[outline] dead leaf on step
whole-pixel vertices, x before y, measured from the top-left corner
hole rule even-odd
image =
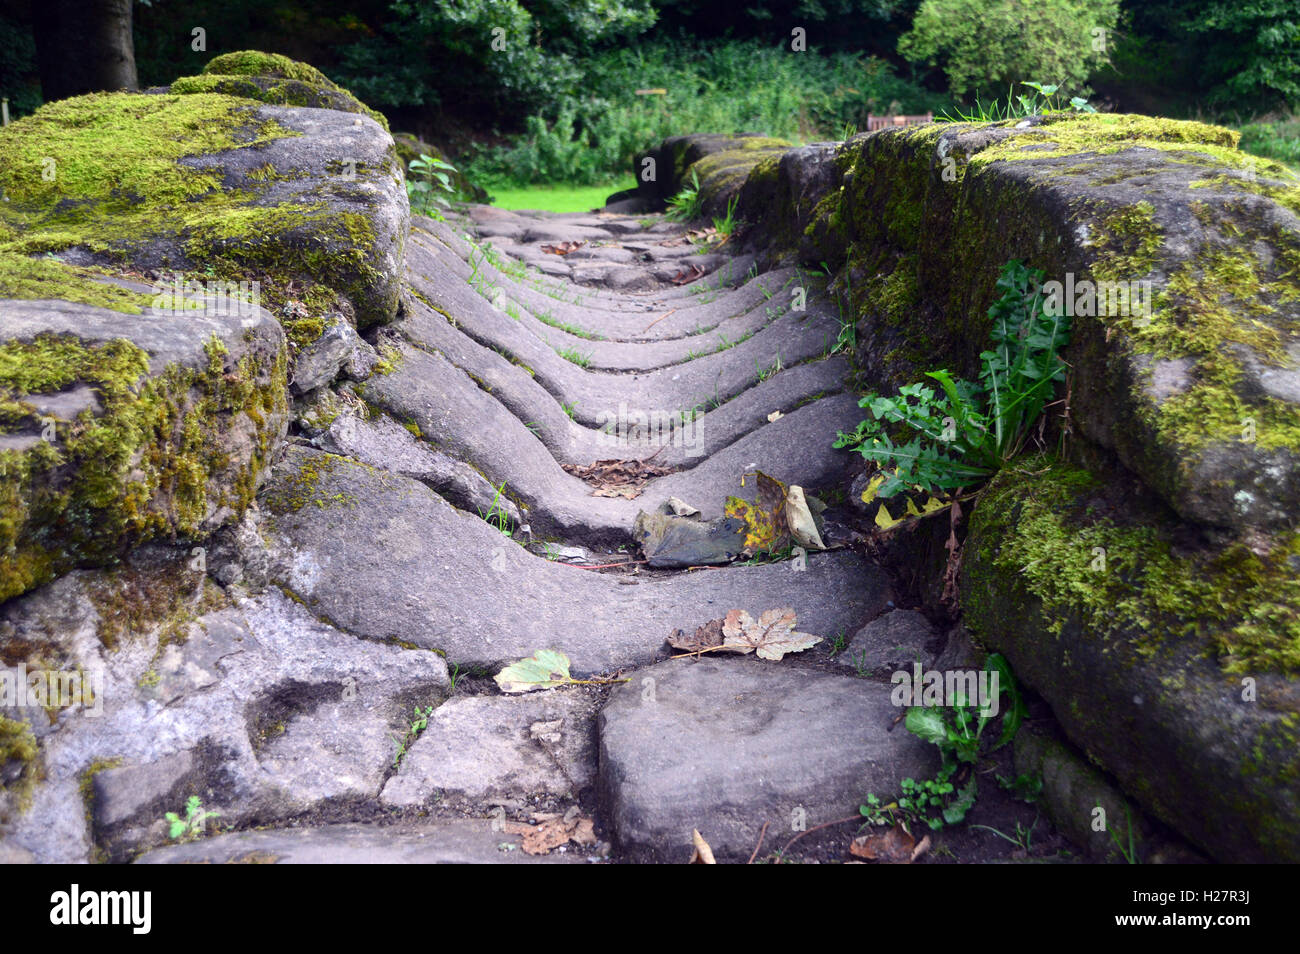
[[[929,835],[925,835],[919,843],[918,842],[912,852],[910,861],[914,862],[920,857],[928,851],[931,846],[931,840]]]
[[[693,854],[689,864],[716,864],[712,849],[697,830],[692,830]]]
[[[596,488],[590,495],[600,497],[618,497],[633,499],[640,495],[644,487],[651,479],[674,472],[675,468],[655,463],[648,457],[640,460],[609,459],[597,461],[590,465],[561,465],[565,471]]]
[[[760,659],[779,661],[786,654],[805,650],[820,642],[821,638],[811,634],[795,631],[796,615],[793,607],[765,610],[756,622],[745,610],[734,609],[728,612],[723,622],[724,641],[720,649],[724,651],[746,653],[755,652]]]
[[[712,620],[697,628],[694,634],[687,636],[683,630],[678,629],[668,639],[669,644],[675,648],[687,652],[701,652],[715,649],[723,644],[723,620],[721,618]]]
[[[683,285],[702,277],[706,274],[705,270],[692,262],[689,267],[675,274],[671,280],[674,285]]]
[[[771,552],[783,549],[789,542],[789,528],[786,516],[786,486],[779,481],[760,471],[756,471],[752,474],[745,474],[741,480],[742,487],[752,475],[757,488],[754,502],[735,496],[727,497],[724,506],[724,515],[743,520],[746,528],[745,543],[746,552],[752,555],[759,552]]]
[[[913,852],[916,846],[914,838],[900,826],[895,825],[883,833],[871,832],[859,836],[852,841],[849,848],[851,855],[870,860],[898,864],[910,864],[913,859]]]
[[[641,495],[641,489],[635,486],[628,484],[626,485],[621,485],[599,488],[592,492],[591,496],[595,497],[633,499]]]
[[[593,819],[581,817],[572,810],[563,817],[550,817],[535,825],[519,822],[505,822],[504,828],[505,832],[522,836],[522,847],[526,854],[543,855],[571,841],[581,846],[591,846],[597,843]]]
[[[568,254],[582,247],[586,243],[581,241],[567,241],[557,244],[544,244],[540,246],[542,252],[563,256]]]
[[[791,485],[788,489],[785,501],[785,516],[791,535],[797,543],[806,548],[820,550],[826,549],[821,537],[816,521],[802,489],[797,485]]]
[[[701,511],[682,500],[674,496],[670,496],[667,502],[667,506],[670,512],[676,516],[687,517],[698,515]]]

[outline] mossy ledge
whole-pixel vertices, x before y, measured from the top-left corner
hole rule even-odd
[[[390,321],[397,312],[409,211],[401,169],[391,137],[365,108],[310,67],[280,58],[248,53],[218,57],[209,67],[233,71],[180,81],[176,92],[100,93],[52,103],[0,131],[0,249],[6,275],[20,270],[11,255],[53,254],[72,264],[196,273],[238,281],[270,275],[322,283],[351,301],[359,327]],[[271,96],[262,85],[309,82],[330,94],[324,100],[298,103],[302,96]]]
[[[1300,861],[1300,701],[1294,676],[1300,671],[1300,534],[1290,533],[1252,548],[1240,543],[1221,548],[1198,537],[1148,493],[1123,490],[1133,482],[1041,457],[1025,459],[993,480],[973,512],[963,565],[963,603],[967,623],[985,645],[1006,655],[1016,674],[1046,697],[1067,734],[1151,812],[1222,862]]]
[[[157,537],[196,539],[238,515],[250,504],[287,423],[286,356],[283,334],[267,314],[246,330],[238,317],[215,319],[201,312],[182,317],[151,315],[155,323],[130,327],[128,318],[113,312],[56,302],[4,302],[10,339],[0,344],[0,600],[17,595],[77,566],[111,564],[132,546]]]
[[[385,121],[312,67],[280,56],[245,51],[216,57],[201,76],[179,80],[170,91],[100,93],[54,102],[0,132],[0,304],[6,320],[0,336],[0,601],[23,593],[75,567],[113,564],[134,546],[154,538],[197,540],[242,514],[253,498],[287,426],[287,346],[305,347],[321,336],[330,314],[354,316],[358,327],[390,321],[398,310],[409,214],[401,166]],[[258,284],[274,312],[212,298],[212,281]],[[167,299],[173,287],[186,287],[184,305]]]
[[[1300,512],[1300,180],[1279,164],[1237,152],[1235,132],[1203,124],[1139,116],[1054,114],[1021,122],[935,124],[857,136],[845,143],[806,146],[756,165],[741,188],[737,214],[749,225],[743,239],[764,258],[840,268],[838,285],[858,315],[858,364],[865,382],[886,387],[908,383],[936,364],[972,376],[989,333],[987,313],[998,268],[1014,257],[1044,270],[1048,280],[1145,292],[1149,310],[1128,312],[1077,300],[1072,344],[1065,357],[1074,369],[1071,408],[1083,436],[1116,454],[1187,519],[1228,529],[1244,525],[1270,530],[1296,527]]]

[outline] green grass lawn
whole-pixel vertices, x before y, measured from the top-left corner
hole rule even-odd
[[[584,212],[603,207],[607,196],[621,190],[636,187],[635,179],[630,175],[604,185],[586,186],[556,185],[488,189],[492,197],[491,204],[504,209],[517,210],[527,209],[556,212]]]

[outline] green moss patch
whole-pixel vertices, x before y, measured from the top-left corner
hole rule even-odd
[[[389,126],[385,116],[362,103],[348,91],[334,83],[316,68],[281,55],[252,51],[240,51],[219,56],[208,63],[201,75],[178,79],[170,86],[170,92],[180,94],[215,93],[252,99],[269,104],[336,109],[369,116],[387,130]]]
[[[1183,539],[1175,522],[1122,507],[1108,488],[1090,472],[1039,455],[997,476],[983,493],[972,519],[972,539],[978,541],[978,552],[966,554],[994,584],[982,593],[967,594],[976,622],[995,626],[1017,581],[1042,603],[1045,630],[1058,635],[1070,621],[1077,621],[1088,640],[1137,639],[1140,652],[1153,653],[1169,640],[1194,646],[1198,653],[1217,660],[1225,672],[1300,674],[1300,531],[1217,547]]]
[[[74,267],[50,258],[31,258],[17,254],[0,252],[0,298],[28,300],[53,299],[90,305],[130,314],[139,314],[152,303],[152,296],[131,291],[104,280],[107,273],[100,269]]]
[[[250,355],[228,367],[224,348],[213,339],[206,368],[171,367],[151,378],[147,353],[124,339],[91,346],[71,336],[44,335],[31,342],[10,341],[0,346],[0,433],[41,433],[46,427],[27,398],[36,393],[50,393],[75,382],[92,387],[102,407],[99,415],[84,410],[74,421],[54,422],[53,440],[37,439],[28,448],[0,450],[0,601],[23,592],[75,566],[109,562],[128,547],[161,535],[198,536],[211,508],[226,506],[239,513],[252,501],[256,478],[272,448],[268,415],[285,413],[283,354],[270,359]],[[250,460],[240,466],[219,449],[221,420],[242,411],[257,425],[258,443]]]
[[[14,798],[15,806],[20,813],[26,808],[37,780],[38,770],[37,762],[39,750],[31,727],[25,722],[10,719],[0,714],[0,769],[6,768],[9,763],[18,763],[21,767],[16,780],[4,786]],[[3,816],[0,821],[8,821]]]

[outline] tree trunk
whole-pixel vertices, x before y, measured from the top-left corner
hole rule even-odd
[[[125,89],[134,90],[138,86],[132,34],[132,0],[33,0],[31,5],[43,99],[47,102],[95,91]]]

